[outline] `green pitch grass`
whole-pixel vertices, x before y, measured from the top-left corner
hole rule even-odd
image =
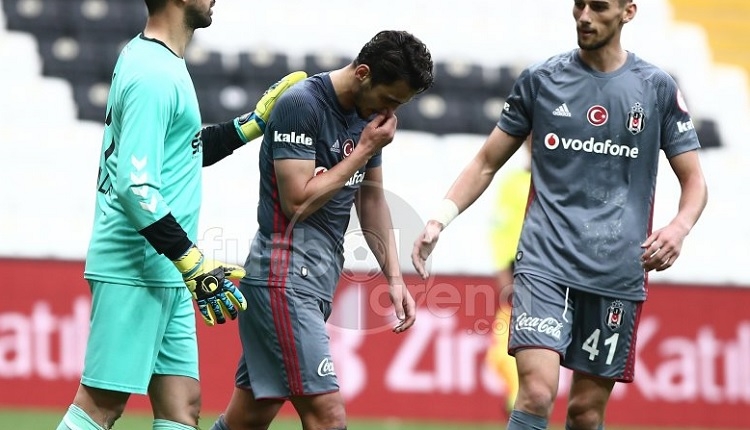
[[[378,421],[350,420],[348,428],[358,430],[463,430],[467,429],[482,430],[498,430],[506,428],[504,422],[484,424],[468,423],[463,424],[457,423],[449,424],[403,421],[396,419]],[[6,430],[54,430],[58,424],[64,411],[29,410],[0,409],[0,429]],[[146,430],[151,429],[151,417],[147,415],[131,414],[126,413],[114,426],[114,430]],[[296,430],[301,428],[297,419],[278,418],[270,428],[272,430]],[[217,416],[204,416],[201,421],[201,429],[209,429]],[[664,427],[654,428],[635,428],[613,427],[608,426],[606,430],[668,430]],[[697,428],[681,428],[678,430],[702,430]],[[551,430],[563,430],[563,427],[552,427]]]

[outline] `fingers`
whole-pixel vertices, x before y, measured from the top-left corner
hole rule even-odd
[[[671,267],[678,256],[679,256],[679,252],[675,250],[671,247],[662,245],[658,242],[653,242],[644,253],[641,258],[642,265],[646,271],[656,270],[661,271]]]
[[[426,260],[421,257],[421,251],[419,241],[415,243],[412,253],[411,258],[413,266],[419,275],[423,279],[428,279],[428,274],[424,266]]]
[[[230,264],[222,263],[222,267],[224,271],[225,278],[239,280],[244,277],[246,273],[243,267],[235,265]]]
[[[396,325],[393,330],[394,333],[401,333],[407,330],[412,326],[413,326],[416,320],[416,306],[414,301],[410,294],[407,291],[403,302],[403,306],[405,314],[405,318]]]
[[[227,287],[228,292],[227,296],[237,308],[241,311],[247,310],[247,302],[244,296],[237,287],[231,284],[231,288]]]
[[[198,303],[198,307],[204,321],[206,325],[210,326],[214,326],[216,323],[216,317],[212,309],[205,300],[200,300],[196,303]]]
[[[208,309],[216,323],[220,324],[224,324],[226,321],[222,308],[216,296],[207,298],[208,305]]]

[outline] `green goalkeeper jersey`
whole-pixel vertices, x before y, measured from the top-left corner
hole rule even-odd
[[[97,185],[94,224],[86,261],[85,279],[137,286],[160,287],[184,287],[181,276],[170,260],[157,252],[139,232],[171,212],[191,240],[196,241],[201,195],[202,144],[200,138],[201,120],[196,93],[184,60],[159,41],[139,35],[130,41],[122,50],[114,70],[108,101]]]

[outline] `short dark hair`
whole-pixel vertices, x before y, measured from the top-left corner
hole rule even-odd
[[[164,8],[166,5],[168,0],[145,0],[149,15],[152,15],[157,12]]]
[[[425,44],[411,34],[405,31],[398,31],[386,30],[380,32],[364,45],[354,62],[355,66],[363,64],[369,66],[371,74],[371,81],[373,86],[380,84],[391,84],[402,79],[414,90],[419,94],[432,86],[434,78],[433,73],[433,62],[430,53]]]

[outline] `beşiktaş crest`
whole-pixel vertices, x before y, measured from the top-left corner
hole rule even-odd
[[[620,328],[625,311],[624,308],[624,302],[617,300],[612,302],[608,309],[606,319],[606,323],[609,328],[614,331]]]
[[[643,108],[640,103],[636,102],[631,108],[627,118],[626,127],[633,135],[635,135],[641,132],[645,126],[645,113]]]

